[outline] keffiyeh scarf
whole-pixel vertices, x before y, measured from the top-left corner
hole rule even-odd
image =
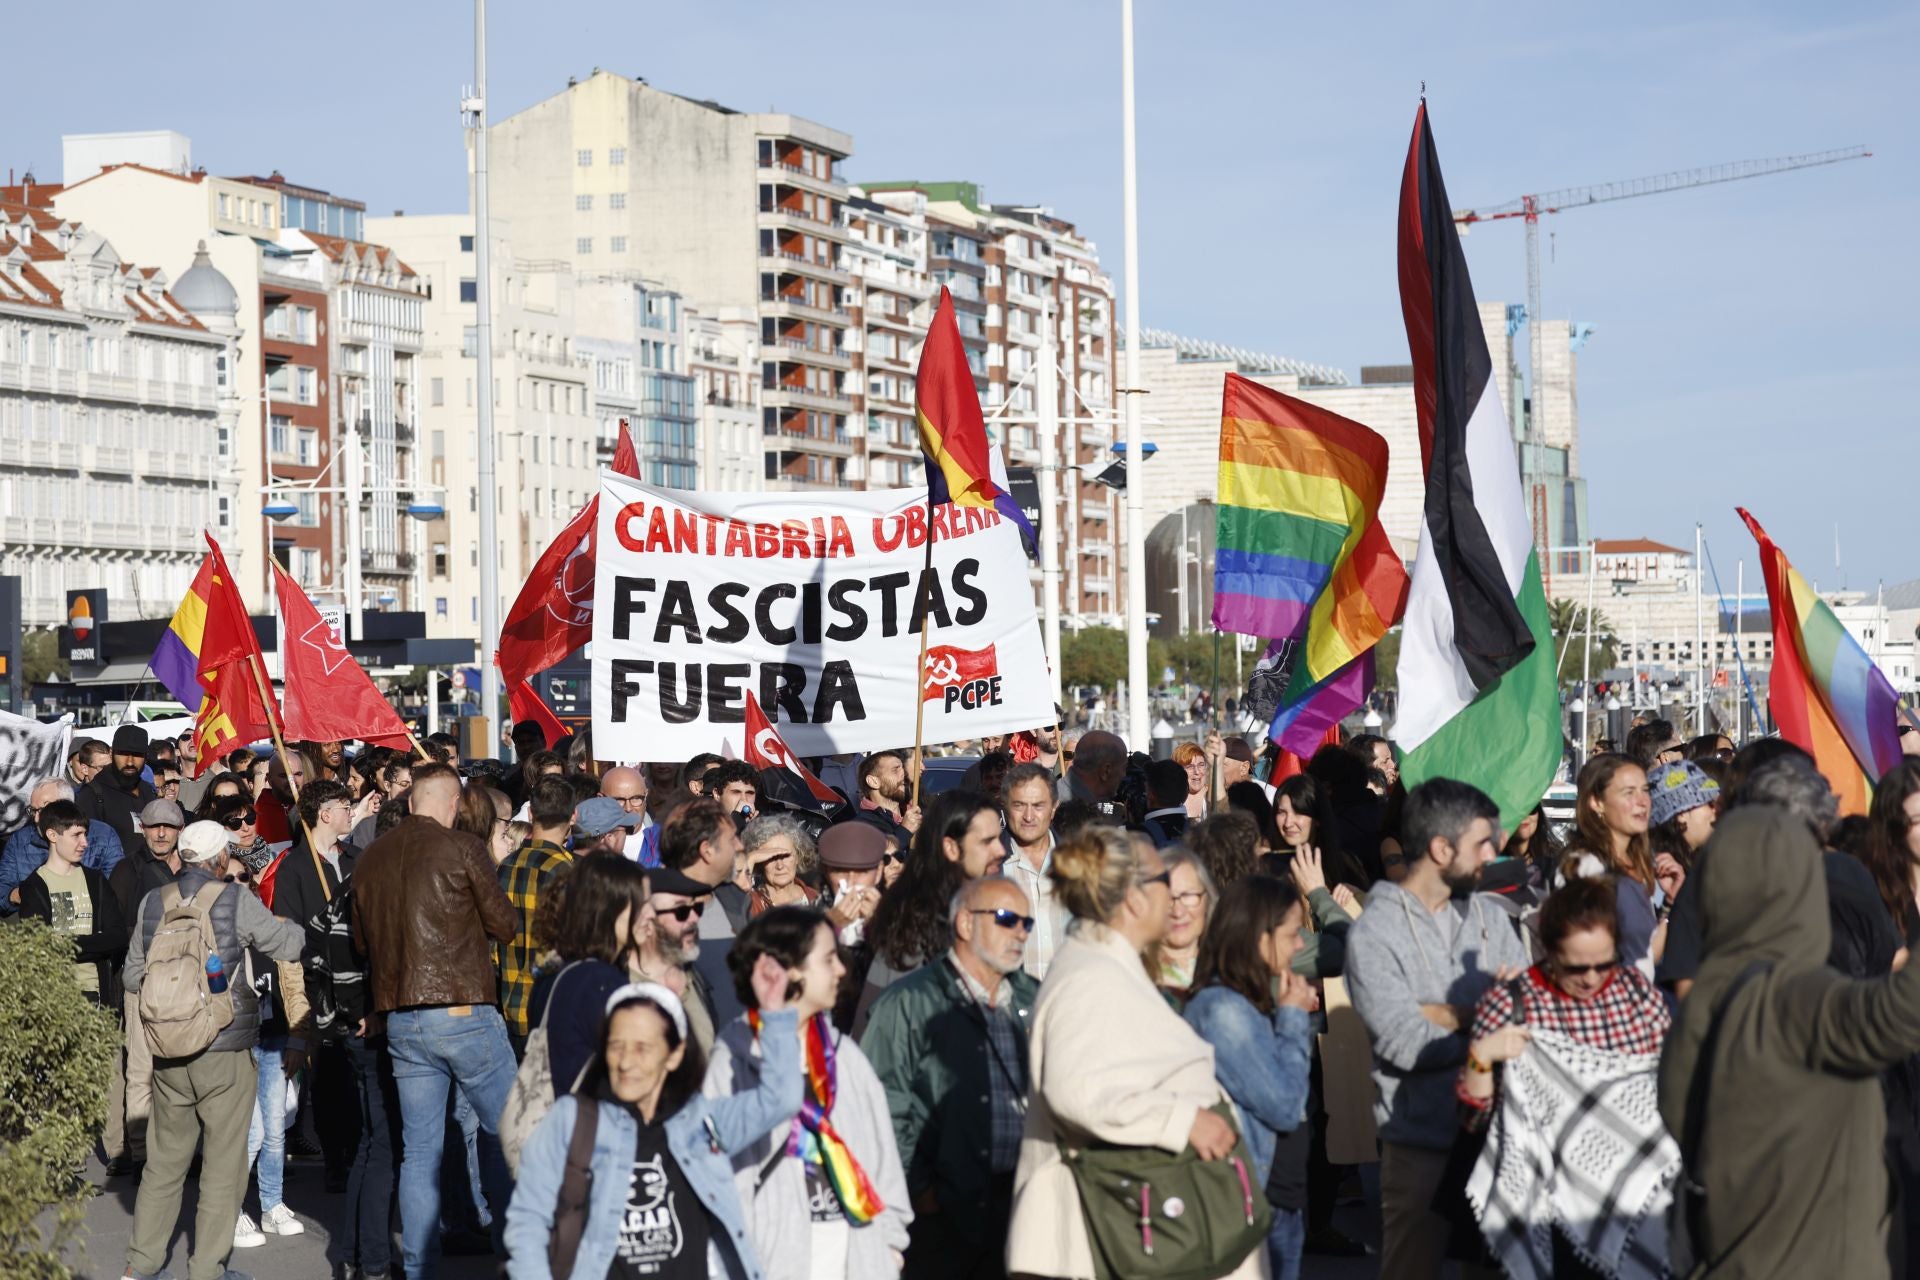
[[[1484,1151],[1467,1184],[1467,1195],[1490,1249],[1512,1280],[1552,1277],[1555,1229],[1588,1265],[1617,1280],[1667,1275],[1667,1213],[1682,1157],[1658,1114],[1657,1056],[1628,1054],[1587,1046],[1560,1034],[1535,1029],[1527,1051],[1505,1064],[1498,1106],[1492,1118]]]

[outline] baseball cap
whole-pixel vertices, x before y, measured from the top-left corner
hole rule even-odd
[[[209,820],[201,820],[188,825],[182,832],[178,846],[183,861],[195,863],[209,862],[227,850],[229,844],[227,831],[220,823]]]
[[[182,809],[176,802],[163,798],[151,801],[140,811],[139,819],[141,827],[162,826],[182,828],[186,825]]]
[[[593,839],[602,836],[616,828],[634,829],[640,825],[640,816],[628,812],[618,801],[608,797],[594,796],[579,802],[574,811],[574,824],[581,834]]]

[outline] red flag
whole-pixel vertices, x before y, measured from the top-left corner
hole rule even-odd
[[[510,715],[514,723],[529,720],[536,721],[542,729],[548,749],[552,750],[560,740],[569,736],[570,732],[527,680],[509,680],[508,690]]]
[[[218,760],[225,754],[269,735],[271,709],[264,703],[259,689],[264,682],[264,668],[259,643],[219,544],[208,534],[212,572],[208,585],[205,621],[196,666],[197,679],[208,696],[203,700],[196,722],[195,732],[201,764]]]
[[[822,804],[836,806],[845,803],[845,799],[817,777],[790,751],[774,725],[764,713],[755,696],[749,691],[746,696],[744,760],[759,769],[783,772],[790,775],[806,788],[811,797]]]
[[[283,685],[283,733],[290,738],[317,742],[354,740],[406,749],[412,742],[407,727],[295,581],[275,564],[276,591],[285,647],[282,657]]]
[[[536,561],[503,623],[495,660],[511,688],[531,674],[552,666],[591,640],[595,557],[595,531],[599,498],[597,493],[570,521]],[[612,468],[618,474],[637,478],[640,470],[626,422],[622,418]]]

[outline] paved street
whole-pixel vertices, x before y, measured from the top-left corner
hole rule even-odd
[[[231,1267],[261,1280],[316,1280],[336,1274],[328,1261],[329,1227],[341,1210],[343,1197],[326,1193],[320,1161],[288,1160],[285,1177],[285,1200],[307,1226],[305,1234],[291,1237],[270,1236],[263,1247],[234,1250]],[[114,1280],[122,1276],[137,1184],[130,1178],[106,1179],[99,1159],[90,1159],[86,1176],[92,1184],[106,1189],[94,1199],[72,1261],[81,1280]],[[1342,1260],[1308,1257],[1302,1273],[1307,1280],[1373,1280],[1378,1270],[1374,1259]],[[167,1266],[179,1280],[186,1280],[196,1187],[189,1180],[183,1199],[182,1224],[172,1242]],[[451,1257],[444,1260],[439,1274],[447,1280],[481,1280],[496,1274],[493,1258]],[[1337,1218],[1342,1230],[1377,1243],[1364,1212],[1355,1206],[1342,1208]],[[396,1238],[394,1257],[400,1257]]]

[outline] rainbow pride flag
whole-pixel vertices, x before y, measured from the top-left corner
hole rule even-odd
[[[1809,752],[1837,794],[1842,816],[1866,813],[1873,784],[1902,759],[1897,729],[1898,697],[1889,680],[1746,509],[1736,509],[1758,543],[1768,593],[1774,642],[1769,688],[1771,714],[1782,738]]]
[[[1339,720],[1361,704],[1373,680],[1372,648],[1401,615],[1409,579],[1377,518],[1388,474],[1389,447],[1381,436],[1356,422],[1230,373],[1224,387],[1217,503],[1217,538],[1213,624],[1220,630],[1298,642],[1300,651],[1269,736],[1289,750],[1309,752]]]
[[[204,694],[198,675],[199,654],[203,638],[213,575],[211,556],[205,558],[186,594],[181,601],[151,659],[151,668],[155,676],[191,715],[199,710]]]

